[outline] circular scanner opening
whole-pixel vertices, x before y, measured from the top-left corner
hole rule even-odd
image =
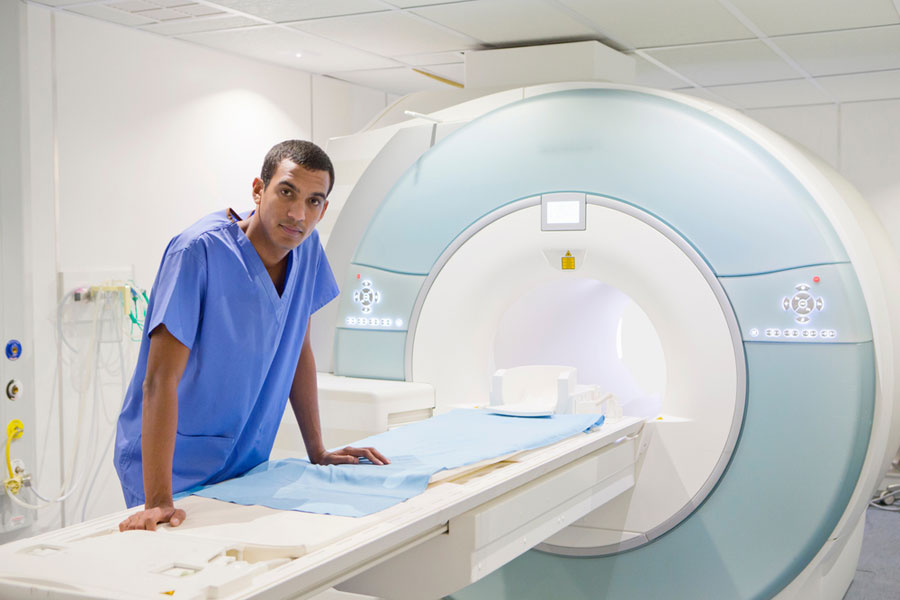
[[[602,393],[613,393],[617,398],[626,416],[654,417],[660,413],[666,382],[666,368],[662,344],[652,322],[636,302],[625,293],[613,286],[594,279],[578,278],[557,280],[537,287],[516,299],[507,309],[500,319],[494,340],[494,360],[497,370],[528,365],[556,365],[577,367],[577,383],[598,386]]]

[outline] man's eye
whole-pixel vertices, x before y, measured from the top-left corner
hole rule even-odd
[[[282,195],[286,197],[288,197],[292,195],[292,190],[289,189],[289,188],[285,188],[281,190]]]

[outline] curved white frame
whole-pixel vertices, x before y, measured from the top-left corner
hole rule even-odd
[[[588,223],[586,231],[541,231],[539,197],[520,200],[486,216],[461,234],[442,256],[424,283],[413,312],[407,344],[408,379],[434,385],[438,413],[453,403],[487,402],[495,326],[511,301],[536,284],[571,275],[596,279],[620,289],[638,303],[653,322],[665,350],[669,379],[663,401],[663,421],[652,421],[653,433],[633,490],[581,521],[581,526],[540,547],[545,550],[579,556],[607,554],[635,547],[654,539],[686,518],[709,494],[727,466],[741,429],[746,393],[745,360],[738,325],[723,289],[700,255],[676,233],[653,216],[622,202],[599,196],[588,196]],[[547,264],[545,254],[558,248],[561,257],[567,247],[583,251],[584,261],[574,273],[564,272]],[[465,325],[447,314],[466,315]],[[680,294],[674,298],[667,295],[676,286]],[[640,248],[640,252],[625,246],[626,240]]]

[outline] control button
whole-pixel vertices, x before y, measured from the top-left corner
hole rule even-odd
[[[353,301],[358,304],[361,300],[361,294],[360,290],[354,290],[353,295]]]
[[[372,309],[372,307],[367,305],[365,305],[361,307],[361,312],[365,314],[367,314],[371,313]]]
[[[749,331],[749,335],[752,337],[758,337],[759,333],[759,330],[756,328],[751,328]]]
[[[820,334],[822,338],[836,338],[837,334],[838,333],[834,330],[830,329],[824,329],[820,331]]]
[[[809,317],[804,316],[800,316],[795,319],[796,321],[797,322],[802,324],[806,323],[810,321]]]
[[[816,303],[815,305],[817,310],[822,311],[824,308],[824,298],[820,297],[816,299]]]
[[[765,333],[766,337],[780,337],[781,335],[781,329],[769,328],[764,331],[766,332]]]
[[[5,351],[7,359],[14,361],[20,357],[22,353],[22,347],[21,343],[17,340],[11,338],[6,345]]]
[[[798,284],[795,288],[796,290],[801,291],[808,291],[810,288],[810,286],[806,284]]]
[[[12,380],[7,383],[6,389],[6,393],[7,397],[11,400],[16,400],[21,395],[22,389],[22,384],[17,380]]]
[[[784,337],[789,337],[793,338],[801,336],[800,335],[800,330],[798,329],[786,329],[783,331]]]
[[[790,309],[791,307],[791,301],[788,297],[784,297],[782,303],[783,309],[786,311]]]
[[[795,294],[791,301],[791,306],[797,314],[807,314],[813,310],[814,306],[812,297],[807,293],[802,292]]]
[[[369,321],[367,318],[363,317],[360,318],[359,319],[359,324],[362,326],[368,326],[369,322]]]
[[[818,336],[818,334],[817,330],[811,329],[805,329],[802,333],[803,337],[810,338],[814,338]]]

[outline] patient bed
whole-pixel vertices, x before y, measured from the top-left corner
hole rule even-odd
[[[11,600],[21,598],[228,598],[310,598],[336,585],[345,590],[392,598],[438,598],[477,580],[633,486],[641,449],[647,445],[643,419],[624,417],[587,433],[579,434],[546,447],[499,457],[434,475],[424,493],[378,513],[359,518],[276,510],[258,506],[245,506],[194,496],[178,500],[177,506],[186,510],[189,518],[178,528],[163,526],[156,532],[119,532],[117,526],[133,509],[0,547],[0,597]]]

